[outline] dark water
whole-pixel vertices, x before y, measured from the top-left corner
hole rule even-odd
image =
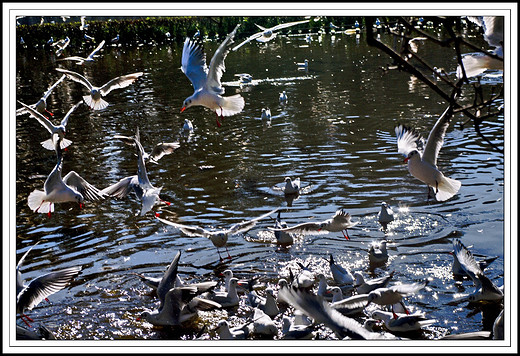
[[[462,181],[460,192],[447,202],[427,201],[427,187],[409,174],[397,149],[394,127],[398,122],[413,125],[426,136],[447,104],[422,83],[404,72],[380,70],[391,61],[377,50],[366,45],[364,36],[313,34],[311,44],[302,36],[280,36],[265,47],[253,42],[228,55],[223,82],[235,81],[233,74],[247,72],[259,83],[241,88],[229,82],[225,95],[241,93],[247,103],[242,113],[225,119],[222,127],[217,129],[213,112],[198,106],[179,113],[182,101],[194,91],[180,68],[181,45],[174,44],[125,48],[106,46],[100,58],[83,68],[72,63],[56,62],[52,52],[17,53],[16,98],[28,104],[35,103],[50,84],[59,78],[56,66],[78,71],[99,85],[116,76],[142,71],[146,74],[130,87],[113,91],[105,98],[111,105],[101,112],[92,112],[82,105],[69,119],[67,138],[73,141],[64,157],[63,174],[73,170],[100,189],[136,172],[135,151],[111,136],[133,135],[138,125],[145,150],[150,150],[156,143],[180,140],[179,131],[186,117],[194,122],[194,133],[176,152],[147,167],[151,183],[162,188],[162,197],[173,205],[153,208],[165,219],[207,227],[227,226],[283,206],[282,216],[289,225],[329,218],[340,207],[348,211],[359,224],[349,231],[350,242],[338,234],[299,237],[291,247],[280,247],[273,243],[274,236],[266,229],[274,223],[268,218],[244,235],[230,236],[227,246],[233,259],[221,264],[212,242],[201,237],[188,237],[156,220],[152,212],[139,217],[140,203],[134,196],[88,204],[81,211],[76,204],[57,204],[52,217],[30,211],[26,198],[35,189],[42,189],[45,179],[55,165],[55,154],[39,145],[49,134],[29,115],[16,118],[16,187],[16,234],[16,260],[9,261],[12,266],[35,242],[40,241],[27,257],[21,272],[28,281],[42,273],[80,264],[84,270],[69,288],[53,295],[28,314],[66,340],[159,339],[191,339],[204,324],[211,330],[222,317],[238,324],[249,309],[243,299],[240,310],[204,312],[199,322],[186,329],[161,329],[135,319],[143,310],[159,307],[150,289],[129,272],[160,276],[177,251],[182,251],[179,272],[188,281],[216,279],[218,274],[229,267],[240,278],[258,277],[270,286],[297,269],[297,260],[333,280],[326,260],[331,252],[340,264],[371,278],[395,271],[395,281],[406,283],[429,280],[428,288],[405,300],[412,310],[421,310],[438,321],[413,338],[434,339],[449,333],[489,330],[499,310],[449,304],[458,293],[473,293],[474,287],[469,279],[455,284],[451,271],[452,238],[460,238],[476,256],[499,256],[485,272],[499,287],[504,284],[504,247],[509,238],[504,232],[504,156],[494,151],[479,138],[470,124],[461,131],[459,124],[466,119],[457,115],[448,131],[438,164],[446,176]],[[66,79],[51,95],[47,105],[57,121],[86,93],[83,87]],[[287,201],[271,187],[281,184],[286,176],[300,177],[303,185],[312,185],[311,191],[292,202],[292,209],[286,211]],[[456,62],[451,51],[426,46],[423,52],[428,61],[454,75]],[[368,245],[386,238],[389,242],[389,260],[384,266],[369,269]],[[391,204],[398,217],[385,234],[375,218],[382,201]],[[499,117],[483,124],[482,132],[501,146],[504,138],[504,117]],[[260,120],[261,108],[270,107],[273,117],[270,127]],[[221,40],[205,43],[210,58]],[[310,61],[308,71],[298,71],[294,62]],[[285,89],[289,102],[281,106],[277,96]],[[498,83],[492,79],[483,83],[486,91]],[[215,340],[215,332],[209,331],[202,337]],[[69,48],[69,54],[81,54],[82,49]],[[201,170],[199,166],[215,166]]]

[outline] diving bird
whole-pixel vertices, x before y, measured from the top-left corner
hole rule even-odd
[[[54,84],[50,86],[40,99],[34,104],[29,106],[34,109],[39,113],[43,115],[46,112],[51,116],[55,115],[53,114],[47,110],[47,103],[46,101],[52,92],[66,77],[65,75],[62,75]],[[30,112],[24,107],[21,108],[16,110],[16,116],[21,115]]]
[[[61,139],[57,138],[55,150],[56,148],[57,161],[56,165],[47,178],[44,184],[44,191],[34,190],[28,197],[28,205],[32,211],[40,213],[46,213],[50,216],[54,209],[54,203],[71,202],[77,202],[80,206],[80,210],[83,206],[85,200],[94,201],[101,200],[105,198],[104,194],[80,176],[75,171],[70,171],[66,176],[62,178],[63,157],[61,147]]]
[[[145,160],[144,161],[145,154],[144,150],[138,138],[139,137],[133,137],[134,143],[137,153],[137,164],[138,170],[137,175],[130,176],[122,179],[118,182],[106,188],[101,191],[102,194],[114,197],[117,199],[121,199],[125,197],[130,193],[134,191],[142,203],[140,214],[140,216],[144,216],[147,212],[151,210],[155,204],[159,201],[169,205],[172,203],[164,201],[160,198],[160,194],[162,187],[157,188],[152,185],[149,179],[146,169]]]
[[[259,42],[265,43],[275,38],[279,30],[300,24],[309,22],[309,20],[302,20],[304,21],[299,21],[281,24],[275,26],[270,28],[266,28],[259,25],[255,24],[261,31],[252,35],[242,42],[233,48],[232,51],[235,51],[247,43],[255,39]]]
[[[104,45],[105,44],[105,40],[104,40],[85,58],[86,57],[74,56],[68,57],[61,59],[61,61],[70,60],[72,61],[76,61],[78,65],[82,65],[86,62],[93,62],[97,52],[99,52]]]
[[[283,231],[289,233],[306,235],[313,234],[327,234],[330,232],[342,232],[344,237],[348,240],[350,239],[347,229],[356,225],[360,222],[351,222],[351,218],[350,214],[341,209],[334,214],[332,218],[318,222],[309,222],[298,224],[294,226],[285,228],[275,228],[269,227],[267,228],[273,231]]]
[[[68,286],[73,279],[79,274],[82,268],[81,266],[76,266],[63,269],[45,274],[31,280],[30,284],[25,284],[21,274],[20,269],[26,257],[29,253],[39,242],[37,242],[24,254],[17,264],[16,269],[16,309],[24,323],[30,327],[28,322],[33,320],[23,313],[27,310],[31,310],[40,303],[44,299]]]
[[[57,71],[65,74],[68,78],[81,84],[89,90],[90,94],[83,97],[85,104],[94,110],[100,110],[106,108],[109,104],[101,97],[107,95],[114,89],[124,88],[130,85],[138,78],[144,74],[143,72],[139,72],[117,77],[109,81],[101,87],[94,87],[85,77],[78,73],[59,68],[56,68]]]
[[[60,139],[60,148],[63,149],[69,146],[73,142],[65,138],[66,130],[66,126],[68,122],[69,116],[82,104],[81,100],[70,109],[62,120],[59,125],[55,125],[48,119],[36,110],[31,107],[26,105],[22,102],[18,101],[23,107],[26,110],[44,127],[48,130],[51,135],[51,138],[42,142],[41,141],[41,145],[48,150],[55,150],[56,144],[56,140]]]
[[[221,126],[220,118],[237,114],[243,110],[245,103],[244,98],[239,94],[227,97],[223,97],[225,90],[221,83],[221,78],[225,69],[224,61],[230,49],[233,39],[240,24],[238,24],[235,28],[226,38],[217,49],[212,58],[209,67],[206,64],[206,55],[203,49],[201,39],[195,40],[186,38],[183,48],[181,64],[181,69],[191,82],[194,89],[194,93],[184,100],[181,113],[191,106],[203,106],[208,108],[215,112],[217,127]]]
[[[144,152],[143,157],[144,161],[153,163],[157,164],[159,159],[166,155],[173,153],[176,149],[180,148],[180,142],[173,142],[167,143],[161,142],[156,144],[153,149],[150,153]],[[120,135],[116,135],[112,137],[119,139],[125,143],[134,146],[135,144],[133,137],[131,137]],[[139,127],[137,127],[136,136],[137,140],[140,141]]]
[[[439,201],[444,201],[449,199],[455,195],[459,190],[461,186],[461,182],[444,176],[437,168],[437,160],[439,152],[444,142],[444,137],[454,110],[450,105],[439,118],[429,134],[427,142],[422,153],[419,150],[417,143],[421,138],[419,134],[414,130],[403,125],[399,125],[395,129],[397,137],[398,152],[405,156],[404,162],[408,162],[408,168],[411,175],[428,185],[428,197],[430,197],[430,187],[434,190],[435,198]]]
[[[273,210],[256,218],[250,220],[246,220],[235,224],[228,228],[212,230],[208,230],[199,226],[193,226],[176,223],[157,217],[157,219],[166,224],[181,230],[185,234],[189,236],[201,236],[209,239],[217,249],[221,261],[223,261],[219,251],[219,247],[225,247],[228,254],[228,259],[232,259],[226,245],[228,240],[228,236],[238,234],[252,229],[258,221],[263,219],[278,211],[279,207]]]

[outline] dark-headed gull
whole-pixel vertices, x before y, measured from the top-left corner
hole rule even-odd
[[[61,61],[70,60],[72,61],[76,61],[78,65],[82,65],[86,62],[93,62],[95,56],[97,52],[99,52],[104,45],[105,44],[105,40],[103,40],[86,58],[84,57],[76,56],[72,56],[61,59]]]
[[[397,126],[395,130],[397,137],[398,152],[403,154],[406,157],[404,161],[408,163],[408,168],[411,174],[418,179],[427,184],[429,197],[430,186],[434,189],[435,197],[438,201],[444,201],[449,199],[455,195],[459,190],[461,186],[461,182],[444,176],[437,168],[437,160],[439,152],[443,144],[445,134],[450,122],[453,111],[450,105],[437,121],[430,133],[422,154],[419,150],[417,144],[421,137],[414,130],[402,125]]]
[[[282,231],[274,231],[274,233],[276,240],[277,244],[287,246],[285,245],[289,245],[293,244],[294,240],[292,234]],[[282,220],[281,219],[281,213],[279,210],[276,218],[275,223],[274,229],[280,229],[287,228],[288,226],[286,222]]]
[[[191,82],[195,92],[189,97],[184,100],[181,112],[192,106],[203,106],[215,111],[217,125],[220,127],[219,117],[230,116],[239,113],[243,110],[245,103],[244,98],[239,94],[227,97],[222,97],[225,91],[221,83],[221,78],[225,69],[224,61],[230,49],[234,37],[239,26],[239,23],[217,49],[212,58],[209,67],[206,64],[206,55],[203,49],[201,42],[186,38],[183,49],[181,64],[181,69]]]
[[[101,97],[108,95],[113,89],[124,88],[130,85],[138,78],[144,74],[143,72],[139,72],[117,77],[109,81],[101,87],[94,87],[85,77],[78,73],[59,68],[56,68],[57,71],[65,74],[68,78],[81,84],[89,90],[90,94],[91,95],[83,96],[84,103],[94,110],[100,110],[106,108],[109,104]]]
[[[30,327],[27,320],[32,321],[28,316],[23,313],[27,310],[30,310],[37,305],[44,299],[68,286],[73,279],[81,272],[81,266],[75,266],[42,275],[32,280],[29,284],[25,285],[20,270],[20,268],[27,255],[38,242],[25,253],[19,261],[16,267],[16,287],[17,299],[16,308],[22,320]]]
[[[471,278],[475,286],[475,292],[468,296],[468,300],[471,302],[488,301],[499,301],[503,299],[504,295],[501,289],[496,286],[481,270],[472,253],[457,239],[454,244],[455,253],[462,267]]]
[[[44,114],[46,111],[49,115],[53,116],[53,114],[47,110],[47,103],[46,101],[47,99],[55,88],[64,80],[66,76],[62,75],[55,83],[48,88],[48,89],[38,101],[38,102],[30,106],[34,109],[41,114]],[[28,111],[25,107],[16,110],[16,116],[21,115],[29,112]]]
[[[302,20],[304,21],[299,21],[287,23],[279,24],[275,26],[270,28],[266,28],[259,25],[255,24],[261,31],[252,35],[232,49],[234,51],[246,44],[255,39],[259,42],[265,43],[275,38],[277,34],[276,31],[293,26],[300,24],[309,22],[309,20]]]
[[[63,149],[69,146],[72,142],[64,137],[66,133],[66,127],[69,118],[72,113],[78,107],[82,104],[81,100],[70,109],[62,120],[59,125],[55,125],[48,119],[43,115],[36,110],[31,107],[26,105],[22,102],[18,101],[23,107],[25,109],[38,121],[50,132],[51,138],[42,142],[41,141],[41,145],[48,150],[55,150],[56,140],[60,139],[60,148]]]
[[[54,210],[54,203],[71,202],[77,202],[82,207],[85,200],[94,201],[104,199],[104,194],[80,176],[75,171],[70,171],[66,176],[62,178],[62,173],[63,159],[60,140],[59,137],[56,143],[57,164],[47,178],[44,184],[44,191],[35,190],[28,196],[28,204],[31,210],[35,212],[51,214]]]
[[[217,249],[221,261],[223,260],[218,249],[221,247],[225,247],[228,254],[228,258],[231,259],[226,245],[228,240],[228,236],[238,234],[249,230],[253,228],[259,220],[263,219],[278,211],[278,208],[273,210],[256,218],[238,223],[234,224],[229,228],[216,230],[208,230],[199,226],[193,226],[176,223],[157,217],[157,219],[166,224],[181,230],[185,234],[189,236],[201,236],[209,239]]]
[[[348,240],[350,240],[347,229],[352,227],[358,224],[358,222],[352,223],[350,214],[341,209],[336,212],[332,218],[323,221],[302,223],[291,227],[277,229],[270,227],[268,228],[274,231],[283,231],[289,233],[306,235],[313,234],[327,234],[330,232],[342,232],[344,237]]]
[[[158,200],[168,205],[171,204],[161,199],[159,195],[161,191],[162,187],[157,188],[152,185],[148,177],[144,160],[145,152],[140,142],[137,137],[134,137],[134,142],[137,152],[137,161],[138,171],[137,175],[127,177],[122,179],[118,182],[106,188],[101,191],[102,194],[114,197],[117,199],[121,199],[127,196],[130,192],[134,191],[138,197],[142,202],[142,207],[140,212],[140,216],[144,216],[147,212],[151,210]]]
[[[157,161],[166,155],[173,153],[176,149],[180,148],[180,142],[171,142],[167,143],[161,142],[154,146],[153,150],[148,155],[145,151],[143,157],[145,162],[149,162],[157,164]],[[120,139],[125,143],[133,146],[135,145],[133,137],[124,136],[120,135],[115,135],[114,138]],[[136,137],[139,142],[140,140],[139,128],[137,127],[136,133]]]

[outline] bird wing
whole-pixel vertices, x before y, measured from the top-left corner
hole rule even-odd
[[[402,154],[406,157],[410,152],[414,150],[418,150],[417,141],[420,140],[420,135],[414,130],[410,128],[403,125],[395,126],[395,131],[397,138],[398,152]]]
[[[59,68],[56,68],[57,71],[63,73],[70,79],[79,83],[83,85],[89,89],[89,91],[93,89],[92,85],[85,77],[78,73]]]
[[[245,40],[236,46],[232,48],[232,51],[236,51],[239,48],[253,40],[258,38],[262,36],[263,35],[263,31],[261,32],[256,33],[249,37]]]
[[[290,27],[295,25],[309,22],[311,20],[301,20],[303,21],[299,21],[287,23],[279,24],[271,28],[270,29],[270,30],[275,31],[285,28]]]
[[[33,108],[19,101],[18,101],[35,119],[52,134],[55,129],[55,127],[48,119]]]
[[[457,258],[462,268],[464,269],[474,282],[475,286],[480,287],[481,282],[479,276],[483,274],[482,270],[481,270],[479,265],[476,261],[472,253],[463,245],[461,241],[457,239],[453,241],[455,257]]]
[[[136,146],[138,158],[137,160],[138,166],[138,177],[139,185],[144,189],[149,188],[153,188],[153,187],[150,182],[148,177],[144,160],[144,150],[140,142],[137,138],[133,138]]]
[[[72,113],[73,112],[84,102],[81,100],[70,109],[62,120],[61,123],[61,125],[66,126],[68,122],[68,119]]]
[[[175,287],[175,283],[178,270],[178,265],[181,254],[181,251],[178,251],[172,261],[167,270],[164,274],[157,288],[157,294],[162,304],[164,304],[165,297],[169,290]]]
[[[330,232],[327,230],[321,229],[321,223],[313,222],[306,222],[308,223],[303,223],[290,227],[279,229],[268,227],[268,229],[275,231],[284,231],[288,233],[300,234],[304,235],[315,234],[327,234]]]
[[[75,172],[71,171],[62,179],[65,184],[74,188],[81,194],[85,197],[86,200],[95,201],[104,199],[104,195],[95,187],[89,183]]]
[[[422,159],[427,162],[435,166],[437,160],[438,154],[444,142],[444,137],[452,116],[453,111],[450,105],[444,112],[438,120],[430,132],[427,141],[426,145],[423,152]]]
[[[198,226],[191,226],[175,223],[158,217],[156,218],[164,223],[179,229],[184,233],[189,236],[200,236],[208,238],[211,236],[210,232]]]
[[[208,73],[208,68],[206,64],[206,55],[200,40],[196,41],[186,38],[184,43],[181,61],[181,69],[191,82],[196,92],[205,85]]]
[[[51,93],[57,86],[59,84],[65,79],[65,75],[62,75],[53,85],[49,87],[47,91],[46,91],[42,97],[42,98],[46,100]]]
[[[87,60],[88,59],[83,57],[77,56],[72,56],[64,58],[57,60],[60,61],[64,61],[69,60],[74,61],[83,62]],[[80,62],[79,64],[81,64]]]
[[[406,295],[416,293],[427,285],[427,281],[422,283],[416,282],[417,283],[408,284],[404,284],[392,286],[390,289],[403,295]]]
[[[174,143],[158,143],[154,148],[150,154],[150,160],[155,162],[162,158],[164,155],[168,155],[172,153],[177,149],[180,148],[180,143],[176,142],[172,142]]]
[[[226,39],[223,41],[214,54],[210,62],[208,75],[206,80],[205,87],[219,94],[225,93],[220,81],[224,71],[225,71],[225,66],[224,61],[226,57],[230,50],[230,45],[235,42],[232,41],[240,24],[237,24],[233,31],[227,35]]]
[[[101,190],[100,193],[102,195],[106,195],[114,197],[118,199],[121,199],[125,197],[133,190],[137,189],[143,192],[139,186],[138,178],[135,174],[134,176],[130,176],[122,179],[118,182],[108,187]]]
[[[17,264],[16,268],[17,270],[22,266],[23,262],[28,254],[35,246],[39,244],[40,241],[37,241],[34,245],[29,248],[20,259]]]
[[[131,137],[120,135],[114,135],[113,138],[119,139],[125,143],[125,144],[133,146],[135,145],[134,138],[135,137]]]
[[[131,84],[138,78],[144,74],[143,72],[137,72],[131,74],[117,77],[111,80],[101,87],[100,90],[101,94],[104,96],[106,95],[114,89],[123,88],[127,87]]]
[[[278,208],[277,208],[273,210],[260,216],[250,220],[245,221],[235,224],[230,228],[228,233],[231,234],[235,234],[249,230],[255,226],[258,221],[263,219],[278,211],[280,209]]]
[[[93,59],[95,54],[104,46],[105,42],[105,40],[103,40],[98,46],[98,47],[91,52],[87,58],[89,59]]]
[[[30,310],[35,306],[39,304],[42,300],[64,288],[78,275],[81,270],[81,266],[75,266],[58,271],[49,273],[38,277],[30,282],[17,296],[17,308],[27,309]]]

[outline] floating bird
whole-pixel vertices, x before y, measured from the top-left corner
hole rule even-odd
[[[350,271],[342,266],[338,264],[334,261],[333,255],[332,254],[330,255],[329,264],[330,270],[334,280],[337,285],[341,286],[348,285],[352,285],[354,282],[354,278]]]
[[[372,264],[377,265],[386,263],[388,260],[387,241],[381,241],[378,245],[372,244],[369,249],[369,260],[370,264]]]
[[[381,310],[377,310],[372,313],[371,317],[378,320],[382,320],[385,326],[389,331],[394,332],[408,332],[420,330],[424,327],[435,323],[438,320],[432,319],[427,319],[425,315],[422,313],[408,315],[398,314],[392,312],[388,312]]]
[[[308,70],[308,61],[309,60],[305,59],[304,62],[298,63],[295,62],[296,66],[297,64],[298,70]]]
[[[111,43],[114,43],[115,44],[119,42],[119,34],[117,34],[116,37],[115,37],[111,39]]]
[[[150,211],[158,200],[170,206],[170,203],[161,199],[159,195],[161,191],[162,187],[157,188],[152,185],[148,177],[144,160],[145,152],[137,136],[133,138],[137,153],[137,161],[138,171],[137,175],[130,176],[122,179],[118,182],[102,190],[100,193],[120,199],[126,197],[130,192],[134,191],[138,197],[142,202],[142,207],[140,212],[140,216],[144,216],[149,211]]]
[[[287,97],[286,91],[281,91],[283,92],[279,94],[279,99],[280,103],[284,104],[287,103],[288,98]]]
[[[256,33],[249,37],[245,40],[233,48],[232,51],[236,51],[239,48],[246,44],[255,39],[259,42],[265,43],[275,38],[277,34],[276,31],[293,26],[300,24],[309,22],[309,20],[302,20],[304,21],[299,21],[281,24],[275,26],[270,28],[266,28],[259,25],[255,24],[259,29],[260,27],[261,32]]]
[[[223,261],[219,251],[219,247],[225,247],[228,254],[228,258],[231,259],[229,252],[226,245],[229,235],[235,235],[249,230],[253,228],[259,220],[263,219],[278,211],[278,208],[273,210],[256,218],[238,223],[234,224],[229,228],[216,230],[207,230],[198,226],[192,226],[176,223],[157,217],[157,219],[164,223],[179,229],[188,236],[201,236],[209,239],[217,249],[221,261]]]
[[[54,89],[64,80],[66,76],[62,75],[54,84],[50,86],[40,99],[35,104],[31,105],[29,105],[39,113],[43,115],[46,111],[50,116],[53,116],[53,114],[47,110],[47,103],[46,101]],[[25,107],[16,110],[16,116],[21,115],[29,112],[28,111]]]
[[[265,121],[271,121],[271,112],[269,108],[262,108],[261,115],[261,119]]]
[[[278,329],[276,325],[272,319],[266,314],[261,310],[257,308],[254,308],[253,321],[252,334],[266,336],[271,337],[277,335]]]
[[[427,184],[428,188],[428,198],[429,196],[430,187],[434,188],[435,198],[439,201],[444,201],[454,196],[460,190],[461,182],[444,176],[437,168],[437,158],[444,141],[444,137],[454,110],[449,106],[437,121],[430,133],[425,147],[423,153],[419,152],[417,141],[420,140],[420,135],[416,133],[413,129],[400,125],[395,128],[397,138],[398,152],[403,154],[407,158],[403,161],[408,163],[408,168],[411,174],[418,179]]]
[[[26,105],[22,102],[18,101],[28,112],[48,130],[51,135],[51,138],[42,142],[41,141],[41,145],[48,150],[55,150],[57,140],[60,139],[60,148],[63,149],[69,146],[72,142],[64,137],[66,133],[66,126],[68,122],[68,119],[72,113],[78,106],[82,104],[82,101],[80,101],[71,108],[67,113],[58,126],[54,125],[47,118],[31,107]]]
[[[337,337],[341,339],[348,338],[360,340],[365,339],[381,339],[385,337],[380,334],[368,331],[360,324],[355,320],[345,316],[338,311],[332,308],[325,300],[320,297],[307,292],[293,288],[284,288],[279,291],[285,300],[304,313],[314,319],[315,323],[323,323],[335,333]]]
[[[283,188],[284,193],[287,194],[298,194],[300,193],[301,185],[300,178],[296,178],[292,181],[290,177],[286,177],[284,181],[285,182],[285,186]]]
[[[327,279],[323,273],[318,273],[316,277],[318,281],[318,289],[316,293],[318,296],[322,296],[324,298],[328,301],[331,301],[333,297],[332,290],[332,288],[328,286]]]
[[[185,119],[182,129],[184,133],[188,133],[188,134],[194,131],[194,128],[192,123],[189,119]]]
[[[265,297],[260,296],[252,289],[247,295],[250,303],[252,307],[258,308],[270,317],[273,318],[278,315],[280,311],[272,288],[265,288]]]
[[[475,286],[475,292],[468,296],[469,302],[490,301],[499,301],[503,299],[504,295],[502,291],[483,273],[471,252],[457,239],[454,244],[455,254],[462,267],[471,278]]]
[[[489,45],[494,48],[485,53],[467,54],[462,58],[462,62],[467,79],[480,74],[487,70],[503,70],[504,68],[503,54],[504,34],[504,16],[468,16],[468,19],[481,27],[484,31],[484,38]],[[457,69],[457,78],[462,78],[463,76],[460,64]]]
[[[390,222],[394,221],[394,214],[390,206],[386,202],[382,202],[381,205],[381,209],[378,213],[377,217],[379,222],[383,227],[386,231],[387,226]]]
[[[246,73],[239,73],[241,74],[236,74],[234,75],[240,78],[240,84],[247,84],[252,82],[252,76],[250,74]]]
[[[247,339],[250,333],[250,329],[251,323],[247,323],[243,325],[231,328],[229,327],[229,323],[225,320],[220,320],[215,330],[218,334],[221,340],[240,340]]]
[[[282,319],[282,334],[283,334],[282,338],[287,340],[291,339],[302,339],[306,340],[314,338],[314,334],[315,326],[313,325],[295,325],[287,315],[284,315]]]
[[[240,298],[237,293],[238,279],[234,277],[230,279],[229,286],[228,290],[225,292],[213,291],[205,293],[202,296],[207,299],[216,302],[221,305],[222,308],[234,307],[239,305]]]
[[[59,68],[56,68],[57,71],[65,74],[68,78],[85,86],[90,91],[90,95],[84,96],[83,97],[85,104],[94,110],[100,110],[106,108],[109,104],[101,97],[107,95],[114,89],[124,88],[130,85],[138,78],[144,74],[143,72],[139,72],[117,77],[109,81],[101,87],[95,87],[84,77],[78,73]]]
[[[239,23],[235,28],[226,38],[218,48],[212,58],[208,69],[206,62],[206,57],[200,40],[196,42],[187,38],[184,43],[181,64],[181,69],[191,82],[194,89],[194,94],[184,100],[181,112],[192,106],[203,106],[215,111],[217,126],[221,126],[219,119],[225,116],[230,116],[239,113],[243,110],[245,103],[244,98],[239,94],[227,97],[221,96],[225,91],[221,83],[221,78],[225,68],[224,61],[228,53],[234,37],[239,26]]]
[[[274,233],[276,240],[277,244],[282,245],[288,245],[293,244],[294,240],[293,235],[284,231],[274,231]],[[275,225],[274,228],[277,229],[283,229],[288,227],[287,223],[284,221],[282,221],[280,216],[281,212],[279,210],[275,221]]]
[[[84,35],[84,39],[88,41],[95,41],[95,40],[94,38],[90,36],[85,33]]]
[[[74,56],[68,57],[61,59],[62,61],[69,60],[76,61],[78,65],[82,65],[86,62],[93,62],[95,56],[97,52],[99,52],[104,45],[105,44],[105,40],[103,40],[86,58],[78,56]]]
[[[180,148],[180,143],[178,142],[164,143],[162,142],[155,145],[151,153],[144,152],[143,158],[145,162],[150,162],[158,165],[158,161],[164,156],[173,153],[176,149]],[[120,135],[115,135],[114,138],[120,139],[126,144],[134,146],[135,145],[133,137],[124,136]],[[140,143],[139,127],[137,127],[136,138]]]
[[[360,272],[355,272],[354,275],[355,279],[355,283],[354,287],[359,294],[367,294],[376,289],[381,288],[387,287],[391,279],[393,278],[394,272],[392,272],[388,275],[381,277],[369,280],[365,280],[363,276]]]
[[[38,242],[25,253],[19,261],[16,267],[16,295],[17,293],[16,309],[24,323],[30,327],[31,327],[28,322],[33,320],[31,318],[24,314],[26,310],[31,310],[44,299],[68,286],[73,279],[81,272],[81,266],[75,266],[42,275],[32,280],[29,284],[25,285],[21,274],[20,269],[27,255],[39,242]]]
[[[79,203],[81,209],[85,200],[94,201],[104,199],[105,195],[95,187],[89,183],[75,172],[71,170],[62,180],[62,173],[63,159],[61,147],[61,140],[58,135],[56,143],[57,164],[47,178],[44,184],[44,191],[35,190],[28,196],[28,205],[33,212],[46,213],[50,216],[54,209],[54,203],[71,202],[75,202]]]
[[[54,41],[52,35],[49,40],[48,40],[46,44],[48,45],[52,45],[52,44]]]
[[[359,222],[352,223],[350,214],[341,209],[339,209],[332,218],[319,222],[311,222],[303,223],[290,227],[279,229],[269,227],[270,230],[277,231],[284,231],[289,233],[306,235],[311,234],[327,234],[330,232],[342,232],[344,237],[348,240],[350,239],[347,229],[357,225]]]

